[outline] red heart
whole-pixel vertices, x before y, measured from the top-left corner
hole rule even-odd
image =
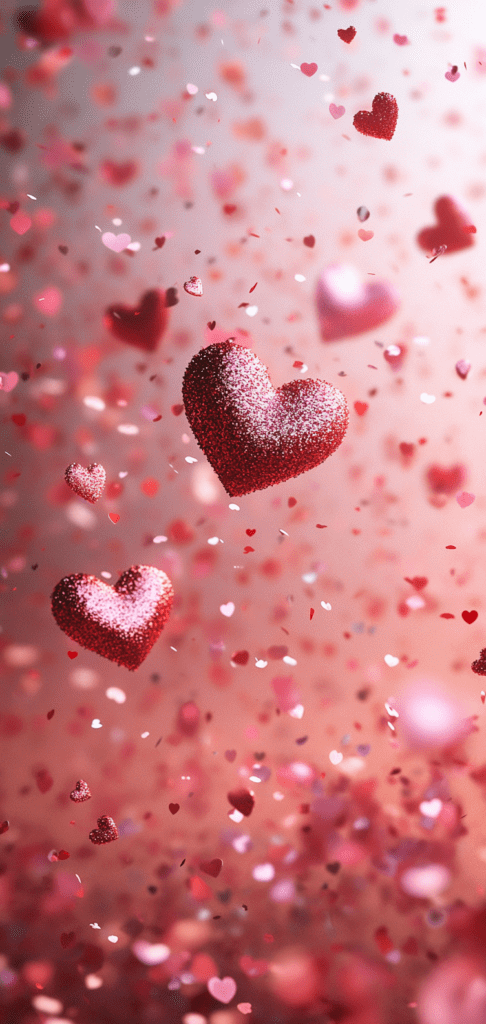
[[[231,658],[231,663],[244,667],[248,663],[249,657],[249,652],[245,650],[241,650],[234,653]]]
[[[474,610],[469,612],[466,610],[462,612],[462,618],[467,624],[471,624],[475,622],[478,617],[478,612]]]
[[[458,464],[448,467],[443,467],[436,464],[432,464],[427,471],[427,481],[430,488],[434,493],[441,494],[450,494],[458,491],[464,485],[466,478],[466,471],[464,465]]]
[[[304,237],[303,242],[307,247],[313,248],[315,244],[315,238],[313,235],[309,235]]]
[[[89,834],[89,838],[92,843],[96,845],[106,844],[114,841],[118,839],[118,832],[117,827],[113,819],[108,816],[103,816],[98,819],[98,828],[92,830]]]
[[[180,809],[180,805],[176,803],[170,803],[169,806],[169,810],[171,814],[175,815],[178,811]]]
[[[391,140],[396,128],[398,117],[398,106],[396,100],[391,94],[382,92],[376,95],[372,103],[372,112],[360,111],[354,116],[353,123],[358,132],[365,135],[387,140]]]
[[[255,532],[256,534],[256,529],[247,529],[246,532],[246,534],[250,537],[254,536]]]
[[[471,667],[472,671],[478,674],[482,675],[486,675],[486,648],[481,650],[479,658],[472,663]]]
[[[104,489],[106,478],[106,472],[102,465],[94,463],[85,468],[77,463],[69,465],[65,472],[65,480],[69,487],[77,494],[93,504],[101,497]]]
[[[239,964],[242,971],[249,977],[258,977],[268,972],[269,966],[268,962],[264,960],[255,960],[249,955],[245,955],[240,958]]]
[[[155,242],[156,248],[160,249],[164,246],[165,242],[165,236],[159,236],[155,238]]]
[[[118,339],[148,351],[154,351],[166,328],[168,321],[165,298],[163,293],[155,288],[144,293],[140,300],[138,307],[131,307],[123,305],[114,305],[109,307],[104,316],[103,320],[106,328]]]
[[[432,253],[442,246],[446,246],[445,255],[460,251],[475,244],[470,230],[471,224],[470,218],[452,196],[444,195],[437,199],[434,206],[435,214],[438,222],[436,226],[428,227],[421,230],[417,236],[418,245],[428,253]]]
[[[61,629],[81,646],[133,671],[141,665],[157,640],[170,613],[174,595],[171,582],[164,572],[153,567],[135,565],[125,571],[113,587],[107,585],[95,577],[80,573],[65,577],[58,583],[51,597],[53,615]]]
[[[312,77],[316,73],[318,69],[318,65],[315,63],[306,64],[308,63],[302,63],[300,66],[300,70],[308,77]]]
[[[404,578],[405,581],[409,583],[418,591],[422,590],[428,583],[428,579],[425,577],[421,577],[417,576],[412,578]]]
[[[218,877],[221,871],[223,864],[223,860],[216,858],[208,862],[201,862],[199,866],[200,870],[214,878]]]
[[[401,442],[399,445],[399,449],[401,453],[404,457],[411,457],[415,450],[415,446],[413,443]]]
[[[255,801],[251,793],[246,789],[241,789],[227,794],[227,798],[231,805],[243,815],[248,817],[252,812]]]
[[[255,354],[230,340],[204,348],[191,360],[184,374],[183,397],[186,414],[198,442],[229,495],[233,497],[254,492],[292,478],[322,463],[339,447],[347,428],[348,412],[345,398],[336,388],[325,382],[310,380],[294,380],[275,390],[272,385],[266,368]]]
[[[66,949],[73,945],[75,938],[75,934],[73,930],[72,932],[68,933],[62,933],[60,937],[60,942],[63,949]]]
[[[91,793],[88,784],[83,780],[78,780],[76,784],[75,788],[70,794],[70,799],[74,802],[83,802],[91,798]]]
[[[352,42],[352,41],[356,35],[356,29],[352,26],[351,26],[345,30],[337,30],[337,33],[340,39],[348,44]]]
[[[108,159],[101,163],[99,168],[101,176],[108,184],[121,187],[134,180],[138,172],[138,164],[133,160],[122,163],[117,163]]]
[[[392,285],[381,281],[363,284],[355,268],[348,265],[333,264],[327,267],[319,278],[316,293],[316,304],[322,340],[327,342],[363,333],[379,326],[388,320],[398,309],[400,302],[398,294]]]

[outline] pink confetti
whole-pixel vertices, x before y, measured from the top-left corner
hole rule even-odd
[[[125,250],[131,241],[131,236],[125,233],[117,235],[111,232],[106,232],[101,235],[101,240],[105,247],[116,253],[120,253]]]
[[[237,1004],[237,1008],[240,1012],[244,1014],[248,1014],[252,1012],[252,1004],[247,1002],[245,1003],[241,1003]]]
[[[475,498],[474,494],[463,491],[456,495],[456,500],[461,508],[466,508],[474,502]]]
[[[209,979],[207,983],[207,987],[210,994],[217,1000],[227,1005],[232,1000],[236,993],[237,989],[237,985],[233,977],[227,976],[222,979],[216,976]]]

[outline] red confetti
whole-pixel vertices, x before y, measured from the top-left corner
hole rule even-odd
[[[356,130],[362,134],[385,140],[391,140],[396,128],[398,117],[398,106],[395,98],[390,93],[380,93],[374,96],[372,104],[372,112],[360,111],[354,116],[353,123]]]
[[[4,821],[0,823],[0,835],[1,835],[8,831],[9,827],[9,822],[8,820],[4,820]]]
[[[303,238],[303,244],[309,248],[313,248],[315,244],[315,237],[312,235],[308,235]]]
[[[234,653],[231,658],[231,662],[235,664],[243,667],[248,663],[249,657],[249,652],[245,650],[241,650]]]
[[[357,415],[362,416],[366,413],[369,407],[367,403],[359,401],[354,402],[354,408]]]
[[[210,861],[202,862],[199,864],[200,870],[214,878],[218,877],[221,871],[223,864],[223,860],[216,858]]]
[[[117,524],[118,523],[120,519],[120,515],[117,513],[111,512],[107,515],[113,524]]]
[[[58,854],[58,860],[64,860],[69,859],[70,855],[68,851],[64,850],[60,850]]]
[[[256,529],[246,529],[246,532],[247,536],[251,537],[255,535],[256,531]]]
[[[174,404],[176,405],[171,406],[171,411],[174,416],[178,416],[181,415],[184,410],[184,406],[181,404]]]
[[[470,611],[464,610],[462,613],[462,618],[467,624],[471,624],[475,622],[478,617],[478,612],[474,610]]]
[[[114,305],[109,307],[103,319],[106,328],[118,339],[146,351],[150,352],[155,350],[167,327],[168,319],[166,308],[168,304],[164,295],[161,291],[154,289],[146,292],[141,298],[138,307],[131,307],[123,305]]]
[[[47,713],[47,719],[50,720],[52,719],[55,713],[55,712],[54,708]]]
[[[444,618],[445,619],[454,619],[455,617],[456,616],[451,613],[441,613],[440,617]]]
[[[228,793],[227,797],[230,804],[243,815],[247,817],[251,815],[255,801],[248,789],[241,789]]]
[[[12,422],[16,425],[19,426],[24,426],[26,422],[26,416],[23,414],[18,413],[20,414],[13,414],[11,417]]]
[[[314,608],[310,608],[310,620],[312,620],[314,616],[315,612]]]
[[[84,802],[91,798],[91,793],[88,785],[83,779],[76,781],[76,785],[74,790],[70,792],[70,798],[72,801],[77,803]]]
[[[149,477],[144,479],[140,486],[141,491],[147,496],[151,498],[155,496],[158,491],[160,486],[159,481],[153,478]]]
[[[68,657],[72,660],[78,657],[78,652],[68,651],[67,653]]]
[[[318,69],[318,65],[315,63],[303,63],[299,66],[302,73],[308,77],[312,77],[316,73]]]
[[[356,28],[351,26],[344,30],[342,29],[337,30],[337,34],[341,40],[348,44],[352,42],[356,35]]]
[[[417,236],[417,242],[421,249],[429,254],[444,247],[443,252],[447,254],[458,252],[471,246],[475,243],[471,237],[470,224],[470,219],[468,215],[452,196],[445,195],[438,198],[435,203],[434,209],[438,225],[422,229]]]
[[[423,589],[427,585],[429,581],[426,577],[422,577],[416,576],[417,577],[410,578],[404,577],[405,581],[411,584],[415,589],[419,591]]]

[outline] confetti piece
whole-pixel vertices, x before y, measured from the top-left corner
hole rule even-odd
[[[370,230],[361,229],[357,232],[358,236],[362,241],[366,241],[371,240],[374,236],[374,232]]]
[[[318,65],[315,63],[303,63],[299,66],[302,73],[308,77],[312,77],[316,73],[318,69]]]
[[[399,658],[389,654],[388,654],[384,656],[384,660],[386,664],[390,667],[394,667],[399,664]]]
[[[356,29],[352,26],[351,26],[344,30],[342,29],[337,30],[338,37],[344,42],[348,44],[352,42],[356,35]]]
[[[471,223],[470,217],[456,200],[451,195],[442,195],[435,201],[434,210],[437,222],[435,226],[423,228],[417,235],[417,243],[421,249],[427,253],[431,253],[439,250],[448,255],[461,251],[474,245],[474,241],[469,230]]]
[[[170,803],[169,806],[169,810],[172,815],[174,815],[179,811],[180,807],[181,806],[177,803]]]
[[[203,295],[203,287],[201,279],[195,276],[192,276],[183,285],[184,289],[188,294],[199,297]]]
[[[77,781],[74,790],[70,794],[70,798],[74,803],[85,802],[91,798],[91,793],[88,784],[82,779]]]
[[[308,235],[303,238],[303,244],[309,248],[313,248],[315,244],[315,237],[312,235]]]
[[[67,653],[69,658],[72,660],[78,657],[78,652],[68,651]]]
[[[460,74],[458,70],[457,66],[452,66],[450,70],[446,72],[444,77],[451,82],[455,82],[460,78]]]
[[[410,42],[407,36],[405,35],[394,34],[393,36],[393,40],[396,44],[401,46],[406,45]]]
[[[368,411],[369,405],[364,402],[356,401],[354,404],[354,409],[358,416],[362,416]]]
[[[166,330],[169,318],[166,309],[170,305],[174,305],[178,300],[171,302],[167,301],[167,295],[157,289],[151,289],[142,295],[137,306],[115,305],[108,307],[103,318],[104,327],[119,340],[149,352],[155,351]]]
[[[111,232],[106,232],[101,235],[101,240],[105,247],[116,253],[120,253],[124,251],[130,243],[131,239],[130,235],[123,233],[116,235]]]
[[[378,93],[373,99],[371,112],[365,111],[360,111],[354,116],[353,123],[356,130],[362,134],[385,140],[391,140],[396,128],[398,117],[398,106],[394,97],[388,93]]]
[[[471,368],[471,363],[465,360],[461,359],[455,365],[455,369],[458,376],[462,379],[466,379]]]
[[[120,515],[118,513],[110,512],[108,515],[108,517],[111,521],[114,524],[118,523],[120,519]]]
[[[470,611],[464,610],[462,613],[462,618],[467,624],[471,624],[475,622],[478,617],[478,612],[474,610]]]
[[[329,107],[329,111],[333,119],[338,119],[342,117],[345,113],[345,107],[342,105],[338,106],[332,102]]]
[[[241,1003],[237,1004],[237,1009],[243,1014],[248,1014],[252,1012],[252,1004],[247,1002],[245,1003]]]
[[[472,504],[475,500],[475,495],[464,491],[456,495],[456,500],[461,508],[465,508]]]

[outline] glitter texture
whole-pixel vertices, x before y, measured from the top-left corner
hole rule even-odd
[[[89,834],[89,838],[92,843],[96,845],[100,845],[112,842],[118,839],[118,830],[114,820],[110,817],[105,815],[98,818],[98,828],[92,830]]]
[[[70,799],[74,802],[78,803],[88,801],[91,797],[91,792],[87,783],[83,780],[78,780],[73,791],[71,791],[70,795]]]
[[[104,316],[104,324],[113,335],[120,340],[150,352],[155,350],[166,328],[168,320],[164,293],[155,288],[144,293],[140,300],[138,307],[133,308],[125,305],[113,305],[109,307]]]
[[[136,565],[124,572],[113,588],[93,577],[82,574],[75,574],[62,579],[52,594],[52,611],[58,625],[70,638],[89,650],[131,670],[138,668],[145,659],[158,638],[169,615],[174,595],[172,585],[165,573],[153,567]]]
[[[389,93],[382,92],[375,95],[372,104],[372,112],[366,111],[360,111],[354,116],[353,123],[356,130],[362,134],[385,140],[391,140],[396,128],[398,117],[398,106],[395,98]]]
[[[102,465],[94,463],[85,468],[77,463],[73,463],[65,470],[65,478],[66,482],[73,492],[93,504],[101,497],[105,486],[106,478],[106,472]]]
[[[266,368],[254,353],[229,341],[203,348],[190,362],[185,372],[183,384],[183,397],[186,414],[198,442],[229,495],[234,497],[266,488],[297,476],[321,464],[339,447],[346,431],[348,420],[347,403],[341,392],[326,382],[310,380],[294,380],[275,390],[272,385]]]

